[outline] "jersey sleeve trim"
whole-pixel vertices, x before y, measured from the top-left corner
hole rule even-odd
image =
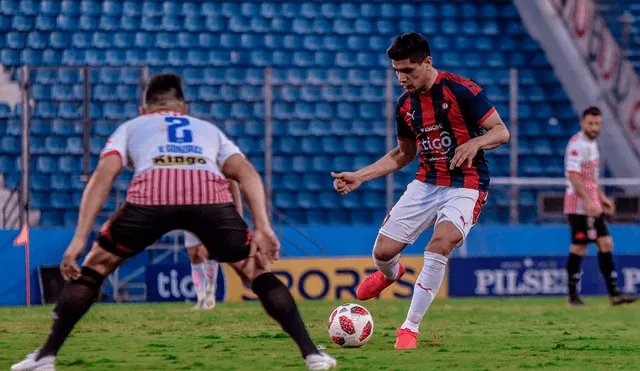
[[[101,159],[112,155],[116,155],[120,157],[123,163],[124,163],[124,157],[120,151],[116,150],[110,150],[100,155],[100,157]]]
[[[495,111],[496,113],[496,108],[494,107],[492,107],[478,122],[479,125],[483,124]]]
[[[571,173],[575,173],[576,174],[581,175],[581,172],[577,170],[571,169],[567,169],[567,174]]]
[[[397,140],[405,142],[411,142],[415,141],[415,138],[408,138],[397,136]]]

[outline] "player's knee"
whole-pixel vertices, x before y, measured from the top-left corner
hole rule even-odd
[[[427,246],[426,251],[438,254],[447,257],[449,257],[451,253],[454,249],[456,245],[456,242],[448,240],[448,239],[441,237],[434,236],[431,240]]]
[[[83,263],[83,267],[88,267],[105,276],[114,271],[124,260],[124,258],[118,256],[102,248],[98,242],[94,242],[91,249],[87,255]]]
[[[609,253],[613,251],[613,243],[611,238],[609,237],[599,239],[597,244],[598,248],[599,251],[603,253]]]
[[[192,264],[199,264],[204,262],[207,257],[207,253],[206,250],[203,245],[196,245],[198,246],[188,248],[189,257]]]
[[[374,259],[381,261],[389,261],[395,257],[397,255],[393,253],[395,252],[380,249],[378,250],[374,250],[373,255]]]
[[[585,256],[587,254],[588,250],[588,246],[585,244],[572,244],[571,247],[570,252],[575,255],[581,256]]]

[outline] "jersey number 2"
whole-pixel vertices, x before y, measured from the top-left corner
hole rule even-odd
[[[166,117],[165,120],[166,122],[171,123],[168,127],[168,141],[171,143],[191,143],[193,140],[192,131],[184,127],[188,126],[190,123],[188,119],[181,117]]]

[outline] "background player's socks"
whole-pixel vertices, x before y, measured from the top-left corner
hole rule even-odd
[[[569,297],[574,298],[578,296],[577,287],[580,280],[581,274],[581,264],[583,257],[572,253],[570,253],[567,263],[568,285],[569,293]]]
[[[193,285],[197,296],[198,304],[203,300],[206,293],[206,274],[205,263],[200,263],[196,264],[191,264]]]
[[[375,257],[373,259],[376,266],[379,271],[385,275],[388,280],[396,280],[399,270],[399,263],[400,255],[397,255],[388,261],[377,260]]]
[[[309,335],[300,315],[294,299],[289,291],[283,283],[271,273],[267,272],[257,277],[252,284],[252,289],[258,297],[267,313],[278,322],[279,322],[285,332],[289,334],[298,345],[304,358],[311,354],[320,354]]]
[[[617,274],[615,270],[611,252],[605,253],[599,252],[598,257],[599,267],[604,277],[608,291],[610,296],[616,296],[621,295],[617,285]]]
[[[442,283],[445,272],[448,259],[441,255],[429,252],[424,252],[424,264],[420,274],[417,279],[414,288],[413,296],[407,317],[401,328],[407,328],[417,333],[421,321],[438,292]]]
[[[80,278],[68,282],[64,287],[57,301],[55,308],[52,313],[54,319],[54,323],[48,338],[45,344],[38,354],[38,359],[48,356],[55,356],[61,347],[75,325],[89,309],[96,300],[103,281],[104,277],[94,270],[86,267],[82,267]]]
[[[217,277],[218,273],[219,265],[218,261],[214,260],[205,260],[207,283],[206,288],[207,292],[215,290],[215,285],[217,281]]]

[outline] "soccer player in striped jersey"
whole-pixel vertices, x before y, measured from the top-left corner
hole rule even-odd
[[[214,259],[208,259],[206,248],[198,238],[192,232],[184,231],[184,243],[187,250],[191,265],[191,274],[195,292],[196,292],[197,302],[192,310],[210,310],[214,308],[216,303],[216,284],[219,267],[219,262]],[[229,180],[229,186],[232,198],[239,215],[243,215],[243,209],[240,189],[236,181]]]
[[[600,189],[598,184],[599,170],[599,152],[596,140],[602,127],[602,113],[598,107],[589,107],[583,112],[581,120],[581,130],[571,138],[566,149],[565,160],[566,175],[568,179],[564,205],[564,211],[570,225],[572,243],[570,247],[570,253],[567,263],[569,302],[570,306],[581,307],[585,305],[578,293],[578,285],[581,275],[581,263],[588,250],[588,243],[595,242],[598,249],[598,261],[601,272],[605,280],[612,305],[619,305],[638,301],[638,296],[622,294],[617,286],[617,275],[612,257],[613,241],[609,233],[604,214],[613,214],[615,210],[614,204]]]
[[[45,344],[13,367],[11,371],[30,370],[54,370],[56,355],[73,328],[96,300],[103,280],[127,259],[141,252],[163,235],[173,230],[187,230],[195,234],[205,246],[209,257],[229,264],[254,292],[268,314],[278,322],[297,344],[309,370],[324,370],[337,366],[334,358],[319,352],[309,335],[289,290],[269,269],[269,265],[279,258],[280,244],[272,229],[267,215],[264,189],[260,176],[235,145],[212,123],[187,115],[188,108],[184,98],[181,77],[173,74],[159,74],[152,77],[146,92],[142,115],[119,126],[108,140],[96,169],[87,185],[82,198],[76,232],[65,253],[60,267],[62,275],[68,282],[62,290],[53,311],[54,323]],[[80,268],[76,261],[83,253],[89,232],[110,191],[115,178],[128,163],[136,169],[125,202],[104,225]],[[248,206],[255,230],[251,232],[233,204],[227,179],[238,181]]]
[[[450,73],[438,70],[434,67],[428,42],[418,33],[409,33],[397,37],[387,52],[400,83],[407,91],[397,100],[396,112],[398,146],[378,161],[355,172],[332,173],[335,188],[342,196],[353,191],[365,182],[395,172],[413,161],[419,150],[420,162],[416,176],[384,221],[373,249],[373,258],[378,271],[364,280],[356,292],[360,301],[374,298],[403,275],[406,269],[399,262],[400,254],[408,244],[413,244],[426,229],[435,226],[432,238],[426,247],[423,268],[415,283],[412,300],[406,320],[397,331],[396,348],[415,348],[420,323],[441,286],[449,256],[456,247],[460,246],[475,223],[486,200],[489,183],[489,170],[484,151],[508,142],[509,134],[499,115],[481,88],[472,80]]]

